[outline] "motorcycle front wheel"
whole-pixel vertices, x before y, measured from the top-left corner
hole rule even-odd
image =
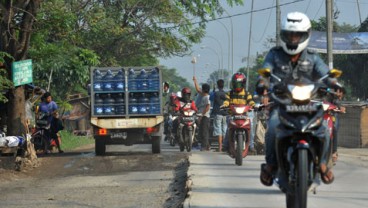
[[[236,134],[235,150],[236,150],[235,157],[235,164],[239,166],[242,166],[243,160],[243,155],[244,143],[244,139],[243,134],[238,134],[237,136]]]
[[[186,148],[187,152],[191,152],[192,146],[192,130],[186,130],[185,132],[185,136]]]
[[[295,191],[294,195],[290,194],[286,194],[286,198],[287,208],[292,208],[296,207],[301,208],[307,208],[307,202],[308,180],[308,153],[306,149],[299,149],[298,152],[297,170],[296,177],[296,182],[294,185],[294,189]]]

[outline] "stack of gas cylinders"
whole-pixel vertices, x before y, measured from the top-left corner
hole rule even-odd
[[[159,69],[155,67],[151,69],[146,69],[142,68],[136,69],[133,68],[127,69],[122,68],[117,70],[116,69],[98,68],[93,71],[92,83],[94,100],[93,101],[94,116],[102,116],[125,115],[127,114],[134,115],[161,114],[161,102],[159,97],[160,93],[160,84]],[[128,112],[126,112],[126,105],[128,105]]]

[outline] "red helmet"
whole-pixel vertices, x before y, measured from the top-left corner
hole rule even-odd
[[[246,82],[246,77],[243,73],[239,72],[235,73],[232,77],[231,82],[232,89],[236,92],[240,92],[245,88]]]
[[[187,102],[191,101],[190,100],[191,93],[191,89],[187,87],[184,87],[181,92],[182,94],[182,98]]]

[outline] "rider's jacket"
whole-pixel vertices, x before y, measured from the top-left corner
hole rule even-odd
[[[243,89],[241,92],[237,93],[232,90],[226,93],[226,99],[223,104],[224,107],[226,107],[230,105],[231,104],[249,104],[250,106],[254,106],[255,104],[255,103],[252,98],[252,96],[251,94],[247,92]]]
[[[291,61],[292,57],[288,54],[280,47],[275,47],[270,50],[265,59],[263,66],[263,68],[269,68],[272,72],[274,74],[283,80],[287,78],[291,78],[296,79],[303,77],[313,81],[315,81],[328,73],[329,69],[328,67],[318,55],[314,51],[310,49],[306,49],[301,52],[299,57],[295,63]],[[272,89],[272,85],[275,81],[275,79],[271,77],[270,82],[270,86]]]
[[[182,99],[176,99],[176,107],[174,107],[174,111],[176,112],[184,110],[191,109],[197,112],[198,110],[196,106],[194,101],[192,100],[191,100],[188,102],[186,102]]]

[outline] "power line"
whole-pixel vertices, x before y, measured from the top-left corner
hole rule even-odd
[[[312,0],[309,0],[307,7],[305,11],[305,13],[306,15],[309,8],[310,4]]]
[[[267,22],[267,23],[260,39],[258,40],[254,40],[252,36],[252,39],[253,41],[258,43],[258,42],[262,41],[268,27],[269,21],[270,23],[270,18],[272,13],[272,9],[271,8],[269,15]],[[273,0],[272,6],[273,4],[274,6],[275,0]]]
[[[180,26],[192,24],[197,24],[205,22],[209,22],[218,20],[223,19],[245,15],[252,13],[254,13],[271,9],[275,8],[277,6],[270,6],[272,7],[268,7],[260,9],[247,12],[231,15],[215,18],[208,20],[203,21],[199,21],[183,24],[175,25],[177,26],[166,27],[166,29],[179,27]],[[304,1],[306,0],[295,0],[295,1],[284,3],[279,5],[282,6],[283,6],[300,2]],[[161,24],[169,24],[172,22],[161,22]],[[176,23],[171,23],[174,24],[178,24]]]
[[[321,1],[321,4],[313,19],[314,21],[316,18],[316,17],[318,14],[324,2],[325,1]]]

